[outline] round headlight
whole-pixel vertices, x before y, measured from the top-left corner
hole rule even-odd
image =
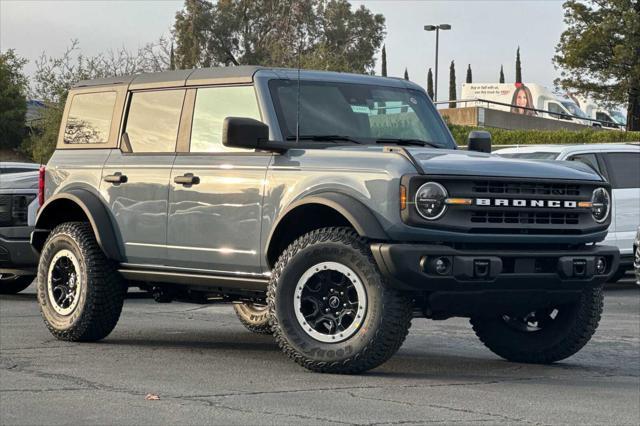
[[[591,200],[592,204],[591,211],[593,217],[596,222],[601,223],[605,221],[608,218],[611,206],[611,202],[609,192],[604,188],[597,188],[593,191]]]
[[[447,191],[443,186],[435,182],[428,182],[421,186],[416,193],[415,200],[415,207],[419,214],[424,218],[428,220],[433,220],[437,219],[443,215],[446,209],[445,201],[447,197]]]

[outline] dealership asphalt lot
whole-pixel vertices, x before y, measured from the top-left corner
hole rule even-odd
[[[456,319],[440,322],[415,319],[405,345],[387,364],[361,376],[322,375],[310,373],[285,358],[269,336],[256,336],[244,330],[228,305],[157,304],[139,293],[127,300],[117,329],[102,343],[66,343],[55,340],[45,329],[37,307],[33,286],[17,296],[0,296],[0,424],[256,424],[334,424],[347,423],[370,424],[480,423],[489,424],[640,424],[640,289],[628,280],[626,285],[617,285],[606,292],[604,319],[592,341],[574,357],[552,366],[527,365],[504,362],[485,349],[471,331],[467,320]],[[159,394],[159,401],[144,400],[147,393]]]

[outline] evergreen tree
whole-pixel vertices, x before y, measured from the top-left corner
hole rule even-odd
[[[516,83],[522,83],[522,75],[521,66],[520,51],[520,47],[518,46],[516,58]]]
[[[472,71],[469,63],[466,76],[466,83],[472,83]]]
[[[175,58],[174,47],[173,43],[171,43],[170,52],[170,61],[169,68],[170,70],[174,70],[176,69],[175,62]]]
[[[409,80],[409,76],[407,68],[405,68],[404,74],[404,78],[405,80]]]
[[[433,78],[433,74],[431,68],[428,69],[427,84],[427,93],[431,100],[435,99],[434,98],[434,91]]]
[[[449,106],[451,108],[456,108],[456,102],[452,102],[450,101],[455,101],[457,99],[456,88],[456,84],[455,65],[454,61],[451,61],[450,70],[449,94],[449,101],[450,99]]]
[[[503,65],[502,64],[500,70],[499,83],[505,83],[505,78],[503,69]]]
[[[383,45],[382,49],[381,60],[381,74],[383,77],[387,77],[387,62],[386,45]]]
[[[5,52],[0,52],[0,148],[5,149],[18,147],[22,141],[25,134],[25,118],[27,109],[26,96],[28,89],[28,83],[22,67],[28,62],[14,53],[14,49],[10,49]]]

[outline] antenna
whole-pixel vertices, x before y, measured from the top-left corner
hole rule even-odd
[[[298,20],[298,37],[297,60],[297,83],[296,106],[296,144],[300,143],[299,142],[300,130],[300,65],[300,51],[302,43],[302,39],[301,28],[300,22]]]

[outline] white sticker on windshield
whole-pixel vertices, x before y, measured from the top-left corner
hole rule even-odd
[[[417,99],[414,97],[410,97],[410,99],[409,99],[412,104],[416,105],[417,103]]]

